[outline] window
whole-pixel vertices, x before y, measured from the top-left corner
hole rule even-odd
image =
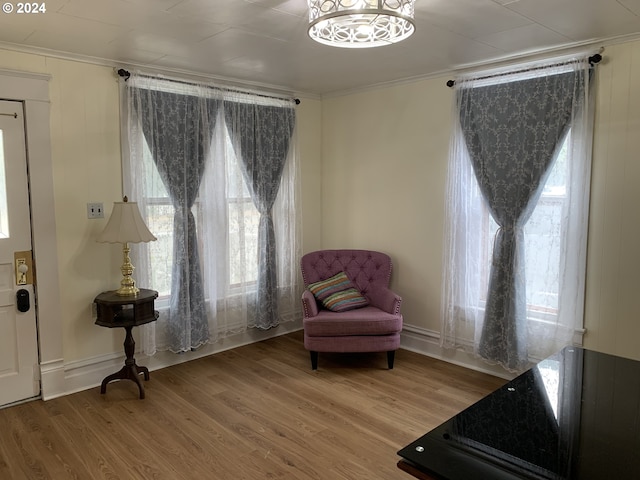
[[[449,160],[442,301],[442,346],[467,349],[480,358],[515,372],[579,339],[583,321],[593,108],[592,67],[584,56],[528,64],[502,70],[465,75],[455,80],[456,107]]]
[[[559,284],[560,274],[563,212],[567,210],[567,182],[568,178],[567,165],[568,146],[571,140],[569,132],[557,154],[539,200],[530,218],[524,227],[525,237],[525,274],[527,281],[526,297],[527,315],[530,320],[554,321],[558,311]],[[485,270],[483,277],[484,302],[486,302],[486,293],[493,249],[498,226],[491,216],[487,205],[483,203],[483,259]]]
[[[227,134],[226,162],[227,182],[226,189],[227,193],[226,198],[228,209],[229,226],[228,241],[229,249],[228,286],[232,290],[242,284],[256,284],[258,276],[258,229],[260,216],[252,200],[231,143],[230,139]]]
[[[227,268],[223,269],[227,272],[225,290],[232,292],[241,285],[255,285],[258,274],[257,250],[258,238],[259,213],[255,207],[247,187],[228,135],[226,135],[225,161],[227,174],[225,186],[228,222],[229,227],[226,241],[229,251]],[[146,164],[145,170],[152,173],[145,179],[147,196],[145,201],[148,226],[158,240],[149,244],[151,283],[158,292],[160,299],[168,297],[171,291],[171,278],[173,259],[173,225],[174,209],[164,185],[155,166],[148,145],[144,142],[144,151],[143,160]],[[198,198],[192,209],[197,227],[202,221],[202,211]],[[202,232],[198,227],[200,245],[203,245]]]
[[[172,245],[174,208],[171,203],[166,190],[154,165],[149,149],[143,139],[144,152],[143,159],[145,166],[145,171],[152,173],[145,178],[147,196],[144,200],[146,210],[145,214],[148,227],[158,240],[149,244],[149,256],[152,267],[150,283],[159,294],[160,299],[169,295],[171,287],[171,275],[173,259],[173,249]]]

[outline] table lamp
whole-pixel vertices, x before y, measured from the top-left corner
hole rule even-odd
[[[116,292],[117,295],[126,296],[134,296],[139,293],[139,289],[135,286],[135,282],[132,276],[134,267],[131,263],[129,255],[130,249],[128,244],[153,241],[158,239],[149,231],[142,218],[136,202],[128,202],[126,195],[121,202],[114,202],[114,207],[108,222],[104,230],[96,241],[106,243],[123,243],[123,263],[121,267],[121,271],[123,276],[120,287]]]

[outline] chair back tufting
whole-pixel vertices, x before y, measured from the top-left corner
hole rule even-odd
[[[380,252],[364,250],[340,249],[338,250],[323,250],[307,253],[301,258],[301,270],[305,287],[310,284],[326,279],[342,271],[346,273],[350,280],[355,283],[359,290],[366,295],[371,285],[376,285],[388,287],[391,278],[392,264],[390,257],[386,254]]]

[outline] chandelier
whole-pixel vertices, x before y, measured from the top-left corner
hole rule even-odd
[[[409,37],[416,30],[413,21],[415,0],[308,0],[309,10],[309,27],[308,32],[311,38],[326,45],[349,48],[364,48],[381,46],[399,42]]]

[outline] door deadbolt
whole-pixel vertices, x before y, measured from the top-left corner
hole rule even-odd
[[[29,291],[25,289],[21,289],[16,292],[16,300],[17,308],[19,312],[27,312],[30,308],[30,300]]]

